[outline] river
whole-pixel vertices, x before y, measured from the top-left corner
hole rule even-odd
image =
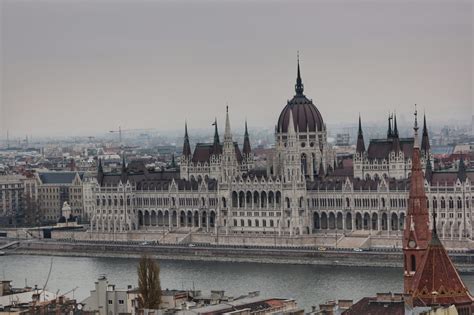
[[[357,300],[365,296],[372,296],[379,292],[401,292],[403,287],[402,270],[398,268],[377,268],[309,265],[292,265],[226,262],[182,261],[165,260],[160,262],[162,289],[190,289],[194,287],[205,292],[212,290],[225,290],[228,295],[237,296],[252,291],[260,291],[262,296],[275,297],[295,298],[300,306],[309,311],[312,305],[317,305],[331,299],[352,299]],[[47,286],[48,291],[63,293],[77,287],[73,296],[80,301],[85,298],[94,287],[94,281],[102,274],[107,275],[110,283],[122,288],[137,284],[136,267],[139,260],[130,258],[106,258],[62,257],[54,256],[52,266],[52,271]],[[47,256],[27,255],[8,255],[0,257],[1,275],[4,279],[13,280],[15,287],[23,286],[26,280],[28,285],[43,287],[50,267],[51,258]],[[463,274],[462,277],[469,288],[474,288],[474,274]]]

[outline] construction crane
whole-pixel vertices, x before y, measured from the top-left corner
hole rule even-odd
[[[150,128],[146,129],[121,129],[121,125],[120,127],[119,125],[118,130],[111,130],[108,132],[113,133],[117,133],[119,134],[119,138],[120,146],[122,143],[122,133],[134,132],[143,131],[147,131],[154,130]]]

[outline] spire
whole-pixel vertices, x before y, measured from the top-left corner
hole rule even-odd
[[[224,141],[232,141],[232,137],[230,123],[228,108],[228,106],[226,106],[226,117],[225,128]]]
[[[396,113],[394,116],[394,131],[393,133],[395,137],[398,137],[399,136],[398,132],[397,121]]]
[[[302,82],[300,70],[299,57],[299,51],[297,54],[297,78],[295,88],[296,95],[301,96],[303,96],[304,86]]]
[[[170,167],[171,165],[171,168],[176,168],[175,156],[173,152],[172,154],[172,158],[171,163]]]
[[[122,173],[125,173],[127,171],[125,157],[125,152],[122,157]]]
[[[397,153],[401,150],[399,138],[396,115],[394,115],[394,124],[393,139],[393,143],[392,150]]]
[[[187,122],[185,122],[185,133],[184,137],[183,152],[183,156],[187,157],[191,156],[191,150],[190,146],[188,133],[187,126]]]
[[[392,117],[391,114],[389,114],[388,119],[388,125],[387,138],[391,138],[393,136],[391,124]]]
[[[251,153],[251,148],[249,138],[248,130],[247,125],[247,121],[245,121],[245,132],[244,136],[243,151],[244,154],[247,155]]]
[[[357,140],[356,151],[357,153],[361,153],[365,152],[365,146],[362,129],[361,122],[361,117],[359,113],[359,118],[358,135]]]
[[[429,225],[429,212],[427,206],[427,199],[424,184],[424,177],[421,165],[421,154],[417,139],[418,126],[417,117],[417,112],[415,109],[415,121],[414,125],[415,141],[413,150],[410,181],[409,188],[409,195],[407,211],[405,219],[405,227],[414,226],[415,230],[407,229],[404,230],[403,241],[403,250],[405,262],[404,267],[404,291],[411,294],[413,291],[414,279],[419,271],[420,263],[424,256],[425,251],[431,239],[431,235]]]
[[[217,122],[217,118],[215,118],[215,122],[211,125],[214,125],[215,127],[214,136],[213,147],[212,152],[213,150],[213,154],[220,154],[222,153],[222,149],[220,145],[220,141],[218,131]]]
[[[425,155],[425,156],[429,154],[430,146],[428,133],[426,121],[426,115],[424,115],[423,120],[423,125],[422,138],[421,147],[422,151]]]
[[[461,182],[465,182],[467,177],[466,170],[466,165],[465,165],[463,156],[461,156],[460,159],[458,167],[458,172],[457,176],[458,178]]]
[[[419,148],[418,130],[419,129],[418,124],[417,118],[417,114],[416,103],[415,106],[415,110],[414,114],[415,118],[414,127],[414,148]]]
[[[121,178],[122,183],[125,184],[127,181],[127,170],[125,158],[125,153],[123,153],[122,161]]]
[[[431,182],[433,170],[432,169],[431,161],[429,157],[429,155],[426,160],[425,173],[425,179],[429,182]]]
[[[97,178],[97,182],[98,180],[99,185],[101,185],[104,177],[104,172],[102,164],[101,158],[99,158],[98,169],[97,174],[98,172]]]

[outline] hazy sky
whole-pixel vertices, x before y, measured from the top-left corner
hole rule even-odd
[[[242,129],[246,116],[250,127],[273,127],[287,99],[293,97],[296,72],[296,51],[300,50],[303,81],[306,95],[313,99],[328,124],[340,122],[355,122],[359,111],[366,122],[385,121],[388,110],[394,110],[410,118],[414,103],[425,109],[431,123],[447,119],[468,121],[473,107],[473,1],[467,1],[275,1],[81,1],[1,0],[1,45],[0,138],[4,138],[7,128],[12,135],[84,134],[110,130],[120,125],[125,128],[181,129],[186,118],[191,129],[209,127],[215,116],[223,123],[226,103],[230,106],[231,122],[234,129]]]

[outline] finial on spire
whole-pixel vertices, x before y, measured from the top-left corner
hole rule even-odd
[[[304,87],[304,86],[302,83],[301,75],[300,71],[299,56],[299,51],[297,51],[297,78],[295,88],[296,95],[303,95]]]
[[[417,110],[416,106],[417,106],[415,103],[415,109],[414,114],[415,118],[414,125],[414,148],[419,148],[418,130],[419,129],[418,125],[417,114]]]

